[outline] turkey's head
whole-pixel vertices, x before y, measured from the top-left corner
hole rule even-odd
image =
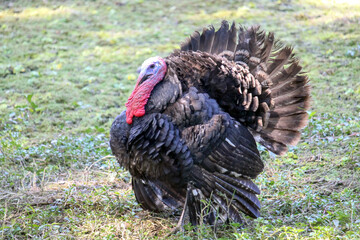
[[[166,73],[167,67],[165,60],[160,57],[153,57],[148,59],[143,63],[141,67],[139,76],[135,87],[126,104],[125,103],[126,109],[126,122],[131,125],[134,117],[141,117],[145,115],[145,106],[149,98],[152,91],[156,84],[163,80]]]

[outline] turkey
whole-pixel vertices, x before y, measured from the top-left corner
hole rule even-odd
[[[126,109],[113,122],[110,132],[110,146],[120,165],[132,174],[132,186],[137,200],[144,209],[156,212],[183,209],[176,229],[181,229],[187,211],[192,225],[206,223],[214,226],[230,221],[244,223],[243,214],[256,218],[260,216],[260,203],[257,197],[261,190],[252,182],[263,170],[264,166],[258,151],[256,141],[272,152],[279,155],[286,153],[289,145],[296,145],[300,139],[300,130],[306,126],[308,119],[307,109],[310,105],[310,89],[307,76],[301,70],[298,59],[295,58],[291,47],[285,46],[275,40],[273,33],[265,33],[255,26],[246,29],[224,21],[216,32],[213,26],[202,29],[202,33],[195,32],[176,50],[166,58],[154,57],[148,59],[142,64],[136,85],[126,104]]]

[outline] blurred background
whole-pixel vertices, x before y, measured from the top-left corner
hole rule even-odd
[[[206,225],[193,232],[179,233],[175,238],[289,239],[360,239],[360,202],[358,198],[360,177],[360,2],[356,0],[291,0],[215,1],[77,0],[72,1],[30,0],[17,1],[1,0],[0,5],[0,238],[114,238],[133,239],[162,238],[176,222],[175,216],[168,220],[162,216],[142,211],[136,202],[129,183],[129,174],[120,168],[110,152],[108,145],[109,129],[114,118],[125,109],[124,104],[136,83],[136,70],[146,58],[157,55],[165,57],[193,32],[211,24],[217,28],[223,19],[247,26],[258,24],[266,31],[274,31],[276,38],[293,47],[310,79],[313,99],[309,125],[304,131],[302,142],[284,157],[272,158],[263,150],[262,155],[266,162],[266,170],[256,182],[263,188],[260,200],[263,204],[262,217],[256,220],[249,220],[249,226],[243,231],[234,223],[215,233]]]

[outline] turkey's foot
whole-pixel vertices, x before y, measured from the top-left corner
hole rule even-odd
[[[166,237],[170,237],[172,235],[177,233],[178,232],[184,232],[184,228],[183,226],[184,224],[179,222],[176,227],[172,228],[169,234],[166,235]]]
[[[186,197],[182,213],[181,214],[180,218],[176,226],[177,227],[172,228],[171,232],[170,233],[165,236],[168,237],[179,232],[179,231],[184,232],[184,225],[185,215],[187,210],[189,195],[189,185],[187,189]]]

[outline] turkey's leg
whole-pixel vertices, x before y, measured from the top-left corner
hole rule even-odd
[[[169,236],[178,232],[179,231],[184,231],[184,226],[183,228],[185,217],[185,215],[187,210],[189,198],[190,190],[189,185],[188,185],[186,193],[186,196],[184,205],[183,210],[180,217],[176,227],[175,226],[167,236]]]

